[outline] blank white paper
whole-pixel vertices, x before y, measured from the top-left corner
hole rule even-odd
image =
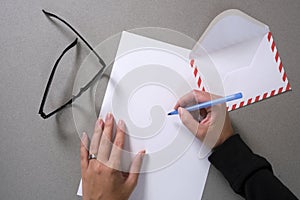
[[[189,58],[190,50],[145,37],[126,32],[123,32],[114,64],[101,109],[100,116],[104,117],[107,112],[112,112],[117,120],[122,118],[126,123],[128,135],[124,149],[133,153],[129,156],[132,157],[141,149],[146,149],[147,154],[144,161],[140,176],[138,185],[130,198],[132,200],[163,200],[167,199],[180,200],[184,199],[195,200],[201,199],[205,184],[210,164],[207,158],[199,159],[198,155],[201,144],[183,125],[178,116],[167,116],[168,112],[172,111],[177,99],[191,90],[197,88],[193,73],[189,65]],[[123,168],[128,169],[130,165],[127,156]],[[77,195],[82,195],[81,185],[80,184]]]

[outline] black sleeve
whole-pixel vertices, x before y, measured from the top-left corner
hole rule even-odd
[[[277,199],[292,200],[297,199],[295,195],[284,185],[281,182],[278,178],[274,176],[270,163],[264,158],[260,156],[253,153],[249,148],[242,140],[239,135],[234,135],[228,139],[221,145],[217,147],[214,151],[209,157],[209,161],[222,173],[229,183],[235,192],[239,194],[248,200],[258,200]]]

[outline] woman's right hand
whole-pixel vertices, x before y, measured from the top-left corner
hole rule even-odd
[[[192,114],[182,107],[186,107],[195,104],[212,100],[220,97],[203,91],[193,90],[180,98],[174,107],[174,109],[178,110],[180,118],[182,122],[196,137],[202,141],[209,135],[207,134],[214,134],[209,136],[215,139],[212,139],[214,144],[210,144],[211,148],[217,147],[221,144],[231,136],[233,135],[233,131],[230,119],[225,104],[221,104],[211,107],[198,111],[198,115],[200,115],[202,119],[201,121],[195,119]]]

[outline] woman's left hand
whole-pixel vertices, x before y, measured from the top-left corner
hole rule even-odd
[[[127,200],[133,191],[138,181],[139,173],[142,163],[142,159],[145,153],[144,150],[139,152],[133,160],[128,176],[126,176],[120,171],[119,171],[121,163],[121,154],[124,143],[124,134],[125,126],[124,122],[120,120],[117,125],[116,135],[113,143],[112,140],[113,136],[114,118],[112,114],[108,113],[105,120],[105,125],[102,119],[97,120],[91,142],[89,151],[87,150],[88,144],[88,136],[84,132],[81,141],[81,166],[82,176],[83,198],[85,200]],[[88,160],[90,154],[98,155],[93,159]]]

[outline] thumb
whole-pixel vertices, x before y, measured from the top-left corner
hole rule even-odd
[[[207,127],[204,125],[195,120],[193,116],[192,116],[190,112],[189,112],[185,109],[181,107],[179,107],[178,110],[179,115],[182,122],[198,139],[203,140],[204,137],[207,131]]]
[[[82,174],[83,172],[84,174],[87,169],[89,163],[88,159],[88,155],[89,153],[87,149],[88,149],[88,144],[89,140],[87,135],[84,131],[82,138],[81,137],[80,153],[81,162],[81,166]]]

